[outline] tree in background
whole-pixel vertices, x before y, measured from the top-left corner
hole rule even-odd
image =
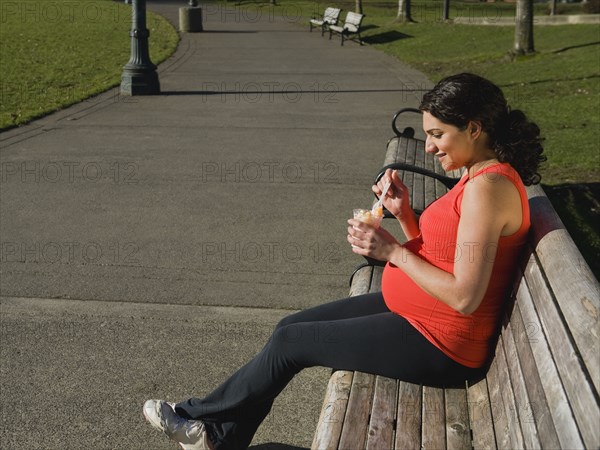
[[[362,1],[363,0],[356,0],[355,12],[361,14],[363,14]]]
[[[396,22],[413,22],[411,14],[411,0],[398,0],[398,11],[396,19]]]
[[[531,54],[535,52],[534,46],[533,29],[533,0],[517,0],[516,8],[515,27],[515,34],[513,50],[513,54],[518,55]]]

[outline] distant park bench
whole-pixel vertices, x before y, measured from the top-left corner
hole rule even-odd
[[[329,27],[329,39],[331,39],[333,33],[341,35],[341,45],[343,45],[345,40],[351,39],[355,34],[358,38],[358,42],[362,45],[362,41],[360,35],[362,22],[365,16],[362,14],[352,12],[348,12],[345,19],[343,26],[331,25]]]
[[[310,31],[311,33],[313,28],[321,28],[321,36],[323,36],[325,31],[331,26],[337,25],[341,11],[342,10],[338,8],[328,7],[321,18],[314,17],[309,21]]]
[[[457,389],[438,389],[358,372],[334,371],[330,378],[312,447],[313,450],[336,449],[514,449],[531,448],[600,449],[600,408],[599,404],[600,362],[599,333],[600,287],[541,188],[533,185],[527,188],[531,211],[532,230],[529,247],[520,267],[495,350],[495,355],[485,380]],[[446,178],[438,162],[424,152],[424,141],[414,138],[410,128],[400,132],[396,126],[397,114],[392,124],[397,135],[388,142],[384,167],[397,167],[405,184],[409,187],[414,208],[421,210],[447,191],[452,179]],[[381,291],[382,266],[364,265],[351,278],[350,295]],[[444,178],[435,179],[423,174],[423,168]]]

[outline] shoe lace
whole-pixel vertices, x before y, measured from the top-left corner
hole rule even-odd
[[[187,421],[185,433],[187,437],[191,439],[193,438],[197,438],[201,437],[204,430],[204,425],[201,421],[195,420],[187,420],[184,419],[186,423]]]
[[[166,417],[160,409],[159,413],[161,424],[167,435],[171,436],[178,430],[182,427],[185,427],[188,421],[181,417],[176,414],[173,407],[171,405],[167,405],[172,409],[172,414],[169,414],[169,417]]]

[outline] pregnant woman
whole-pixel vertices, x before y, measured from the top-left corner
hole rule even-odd
[[[257,429],[269,412],[276,397],[297,373],[306,367],[322,366],[338,369],[360,371],[431,386],[464,385],[465,380],[477,380],[485,375],[502,309],[510,291],[514,270],[527,239],[530,224],[528,202],[524,186],[539,182],[538,166],[543,160],[539,128],[520,111],[510,109],[501,90],[488,80],[472,74],[460,74],[443,79],[425,95],[420,106],[426,138],[425,150],[435,156],[446,171],[465,168],[464,175],[456,186],[428,207],[418,220],[410,207],[407,190],[394,171],[388,170],[373,190],[379,195],[387,182],[391,183],[382,203],[398,220],[408,240],[403,246],[387,231],[353,219],[348,220],[348,239],[354,253],[387,262],[382,278],[382,292],[347,298],[299,312],[283,319],[277,326],[262,351],[204,398],[191,398],[175,404],[160,400],[148,400],[143,407],[143,413],[152,426],[165,433],[184,449],[238,450],[248,448]],[[327,331],[328,342],[317,342],[313,339],[315,326]]]

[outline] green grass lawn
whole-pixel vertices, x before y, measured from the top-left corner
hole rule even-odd
[[[77,2],[66,0],[26,0],[14,1],[0,0],[0,130],[23,124],[32,119],[77,102],[119,84],[123,66],[128,62],[130,51],[128,31],[131,27],[131,6],[108,0],[86,0]],[[149,13],[147,22],[150,33],[151,60],[155,63],[163,62],[175,49],[179,38],[175,29],[162,17]]]

